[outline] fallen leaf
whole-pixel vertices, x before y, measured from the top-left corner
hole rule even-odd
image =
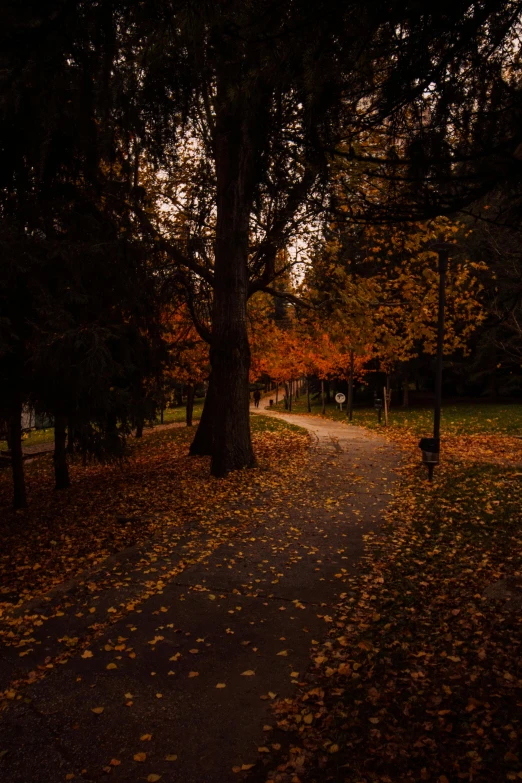
[[[256,673],[252,670],[247,670],[243,672],[242,671],[241,676],[254,676],[255,674]]]
[[[144,762],[146,759],[146,753],[142,752],[137,752],[133,757],[133,759],[137,762]]]
[[[104,707],[94,707],[96,708],[92,708],[91,711],[96,714],[100,714],[103,713],[104,709]]]

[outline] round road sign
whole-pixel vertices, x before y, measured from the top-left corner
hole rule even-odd
[[[337,403],[341,404],[345,402],[346,398],[344,394],[340,392],[335,395],[335,399]]]

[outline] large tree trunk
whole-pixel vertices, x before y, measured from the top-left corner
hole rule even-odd
[[[75,431],[75,427],[73,421],[71,417],[69,417],[67,423],[67,454],[73,454],[74,452]]]
[[[403,379],[403,389],[402,387],[403,395],[402,404],[404,408],[409,408],[409,376],[406,372]]]
[[[66,449],[66,433],[67,417],[58,413],[55,417],[55,433],[54,437],[55,441],[54,459],[55,481],[55,490],[65,489],[70,487],[70,482],[67,462]]]
[[[204,402],[201,418],[189,451],[192,456],[208,456],[212,455],[213,434],[213,424],[215,415],[213,403],[214,399],[214,389],[213,374],[211,373],[209,379],[207,391]]]
[[[194,397],[195,390],[194,386],[189,384],[186,391],[186,426],[192,426],[193,421],[193,417]]]
[[[23,459],[22,444],[22,430],[21,426],[22,408],[22,404],[18,403],[13,406],[9,424],[9,435],[11,454],[13,482],[13,506],[15,510],[26,508],[27,503]]]
[[[253,172],[255,151],[251,142],[254,118],[247,116],[243,106],[237,103],[233,93],[237,83],[237,74],[228,63],[218,75],[217,84],[215,147],[217,193],[217,214],[215,254],[211,365],[215,385],[212,460],[211,473],[216,476],[223,476],[233,470],[253,466],[255,462],[251,441],[249,405],[249,383],[250,351],[247,330],[249,224],[253,194]]]

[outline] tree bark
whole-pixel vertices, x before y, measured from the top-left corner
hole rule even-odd
[[[137,420],[136,431],[135,437],[138,438],[142,438],[143,436],[144,422],[144,418],[140,415]]]
[[[22,430],[21,426],[22,406],[21,402],[14,405],[11,414],[9,425],[13,483],[13,506],[15,510],[22,509],[27,507],[27,502],[24,471],[22,445]]]
[[[70,480],[67,462],[66,441],[66,435],[67,417],[61,414],[55,414],[55,433],[54,437],[55,443],[54,455],[55,487],[56,490],[66,489],[70,487]]]
[[[67,422],[67,454],[73,454],[74,452],[75,428],[73,423],[70,416]]]
[[[217,209],[211,349],[211,364],[215,390],[211,472],[215,476],[223,476],[234,470],[254,466],[255,462],[250,433],[249,386],[250,352],[247,329],[249,226],[253,197],[255,151],[252,141],[256,133],[254,115],[250,116],[237,95],[237,71],[230,62],[223,64],[217,76],[216,123],[214,138],[216,173],[216,203]]]
[[[186,426],[192,426],[193,422],[193,415],[194,399],[195,387],[192,385],[187,385],[186,408]]]
[[[209,378],[207,391],[204,402],[202,414],[197,430],[189,450],[190,455],[195,456],[208,456],[212,455],[214,412],[214,387],[213,374],[211,373]]]
[[[404,408],[409,408],[409,377],[406,373],[403,380],[403,395],[402,404]]]
[[[350,371],[348,387],[348,395],[347,414],[350,422],[353,418],[353,392],[354,370],[354,352],[352,349],[350,352]]]
[[[308,377],[307,379],[306,385],[307,391],[307,409],[309,413],[311,413],[311,409],[310,390],[310,385]]]
[[[325,384],[323,379],[321,379],[321,390],[322,410],[322,414],[324,417],[325,413]]]

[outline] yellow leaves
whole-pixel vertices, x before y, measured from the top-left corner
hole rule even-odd
[[[278,655],[276,656],[287,656],[288,654],[288,650],[282,650],[276,654]]]
[[[303,716],[303,722],[308,725],[310,725],[313,721],[313,715],[312,713],[308,713]]]
[[[196,648],[194,648],[189,650],[189,653],[194,654],[198,654],[199,652],[200,651]]]
[[[117,766],[121,765],[121,761],[117,759],[114,758],[109,762],[110,766]]]
[[[148,733],[147,734],[143,734],[140,738],[141,741],[150,741],[152,737],[152,734]]]
[[[162,776],[158,774],[150,773],[147,778],[147,783],[156,783],[160,780]]]
[[[172,761],[176,761],[178,757],[176,754],[169,754],[165,757],[165,761],[172,762]]]
[[[82,653],[81,658],[86,659],[94,657],[92,651],[88,650],[86,650]]]
[[[199,676],[199,672],[195,671],[190,671],[188,674],[188,678],[194,678]]]
[[[103,713],[104,711],[104,707],[93,707],[95,708],[91,708],[91,710],[94,714],[99,715]]]
[[[237,765],[231,768],[234,773],[238,773],[243,771],[247,771],[253,768],[255,764],[242,764],[241,766]]]
[[[173,662],[177,661],[181,657],[181,653],[179,652],[169,658],[169,661],[173,661]]]
[[[330,754],[334,754],[338,752],[339,751],[339,747],[338,745],[334,743],[335,744],[330,745],[328,749],[328,751]]]
[[[113,670],[119,668],[116,666],[118,665],[113,662],[110,662],[106,667],[107,670]]]
[[[255,676],[255,671],[253,670],[247,670],[243,672],[242,671],[241,676]]]
[[[134,698],[132,693],[128,692],[124,694],[124,695],[126,699],[132,699]]]
[[[226,684],[224,683],[219,683],[215,685],[216,689],[224,689],[226,686]]]
[[[155,645],[159,642],[164,640],[164,636],[158,635],[160,636],[155,636],[155,637],[147,643],[150,645]]]
[[[133,758],[135,762],[140,762],[140,763],[145,761],[148,755],[144,752],[139,752],[135,754],[134,754]]]

